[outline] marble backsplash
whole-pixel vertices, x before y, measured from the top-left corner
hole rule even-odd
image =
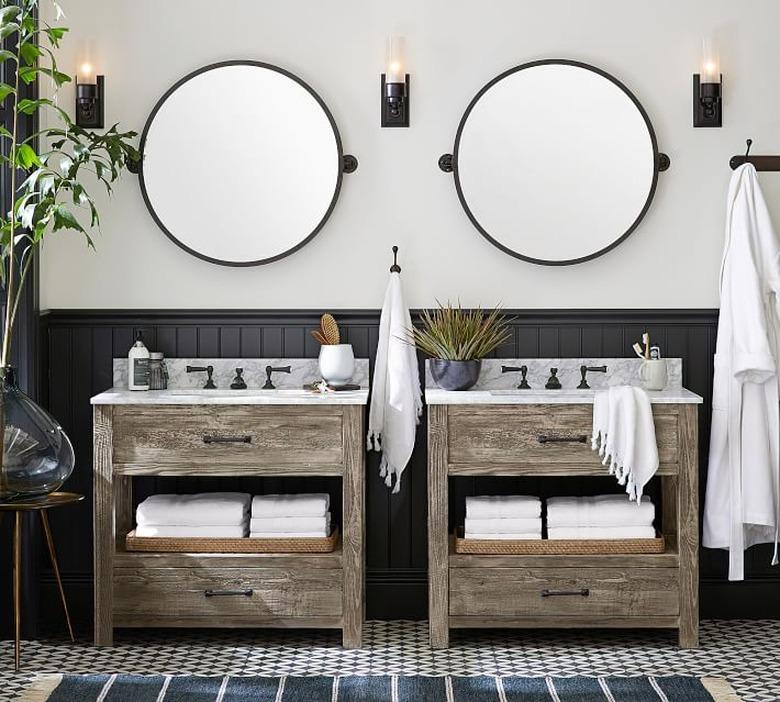
[[[590,366],[607,365],[607,373],[591,372],[587,374],[588,385],[595,390],[613,385],[643,385],[640,375],[640,370],[644,361],[638,358],[634,358],[538,359],[487,359],[483,361],[479,379],[473,390],[506,390],[514,388],[519,384],[522,375],[518,372],[501,373],[501,366],[518,366],[526,365],[528,369],[527,380],[532,389],[543,390],[553,367],[558,368],[557,376],[561,383],[563,389],[576,389],[581,379],[580,366],[584,364]],[[682,387],[682,358],[666,358],[668,378],[666,388],[670,389]],[[426,387],[437,387],[431,375],[428,362],[426,362]]]
[[[218,389],[229,389],[236,375],[236,368],[243,368],[243,378],[249,389],[261,389],[266,380],[266,366],[291,366],[291,373],[273,373],[273,383],[277,389],[301,389],[303,385],[321,380],[317,359],[252,358],[252,359],[167,358],[165,361],[169,377],[168,388],[173,389],[195,389],[203,387],[207,376],[205,372],[186,373],[186,366],[206,366],[210,365],[214,367],[213,379]],[[128,388],[128,362],[126,358],[114,358],[113,363],[113,384],[115,388]],[[369,384],[369,359],[355,359],[355,372],[351,382],[367,388]]]

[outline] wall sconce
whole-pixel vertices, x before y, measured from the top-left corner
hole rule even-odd
[[[701,74],[693,74],[693,127],[722,127],[722,78],[718,53],[711,40],[703,40]]]
[[[409,91],[410,79],[408,73],[405,73],[405,41],[403,37],[388,37],[387,48],[387,72],[381,75],[381,127],[409,127]]]
[[[75,113],[77,126],[84,128],[93,128],[102,129],[104,125],[104,75],[95,75],[95,70],[91,62],[83,62],[80,67],[79,72],[76,77],[76,104]]]

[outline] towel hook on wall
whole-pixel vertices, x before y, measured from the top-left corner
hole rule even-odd
[[[402,268],[398,265],[397,261],[398,245],[392,247],[393,257],[393,264],[390,268],[390,272],[396,272],[400,273]]]
[[[744,155],[735,155],[730,159],[729,164],[732,169],[736,169],[746,163],[751,163],[757,171],[780,172],[780,156],[772,155],[758,155],[750,156],[750,151],[752,146],[753,140],[749,138],[746,141],[746,150]]]

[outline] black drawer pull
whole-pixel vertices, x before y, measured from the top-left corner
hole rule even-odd
[[[545,589],[540,592],[542,598],[558,596],[575,596],[588,597],[590,593],[589,588],[583,588],[576,590],[555,590]]]
[[[570,436],[558,436],[538,435],[537,440],[540,444],[555,443],[587,443],[588,437],[584,435]]]
[[[237,596],[253,597],[253,589],[224,590],[213,590],[209,589],[204,591],[205,597],[214,597]]]
[[[238,436],[229,436],[203,435],[203,442],[206,444],[231,443],[244,443],[248,444],[252,442],[252,437],[248,435]]]

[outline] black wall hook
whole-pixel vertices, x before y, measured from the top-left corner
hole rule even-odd
[[[393,264],[390,268],[390,273],[395,272],[400,273],[402,268],[398,265],[397,260],[398,246],[392,246],[393,256],[393,260],[394,260]]]
[[[749,138],[746,141],[746,150],[744,155],[735,155],[730,159],[729,164],[732,169],[736,169],[746,163],[750,163],[755,167],[756,171],[775,172],[780,172],[780,156],[774,155],[758,155],[750,156],[753,140]]]
[[[749,154],[753,141],[750,137],[746,141],[746,146],[745,159],[747,160],[749,156]]]

